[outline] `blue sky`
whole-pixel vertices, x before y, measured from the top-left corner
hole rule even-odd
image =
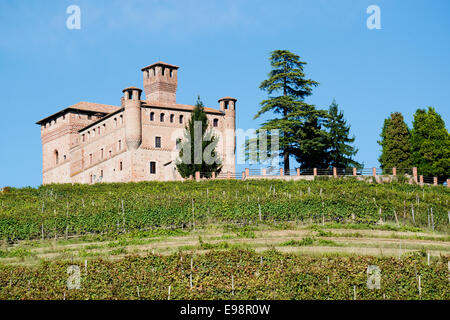
[[[450,2],[445,0],[422,1],[392,0],[290,1],[222,0],[152,1],[146,0],[18,1],[2,0],[0,4],[0,87],[2,114],[0,118],[1,131],[0,186],[38,186],[41,182],[42,158],[39,126],[35,125],[36,121],[78,101],[86,101],[119,105],[123,88],[132,85],[142,87],[141,68],[158,60],[181,66],[177,99],[179,103],[194,104],[198,93],[207,106],[218,108],[217,99],[228,95],[238,98],[237,128],[257,128],[264,118],[255,122],[253,118],[266,94],[257,88],[269,71],[268,55],[272,50],[287,49],[299,54],[308,64],[305,69],[307,76],[321,83],[307,101],[321,108],[327,108],[332,100],[336,99],[355,135],[359,152],[356,158],[367,167],[377,166],[380,149],[377,143],[384,119],[392,112],[401,111],[410,126],[415,109],[433,105],[449,126],[450,92]],[[81,30],[66,29],[67,7],[73,3],[81,8]],[[373,3],[381,8],[381,30],[368,30],[366,8]]]

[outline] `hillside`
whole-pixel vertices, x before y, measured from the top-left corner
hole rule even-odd
[[[319,223],[336,222],[348,222],[373,225],[382,218],[383,222],[391,221],[405,226],[418,227],[447,232],[449,228],[448,204],[450,190],[444,187],[420,186],[399,183],[379,184],[361,182],[350,179],[319,179],[315,181],[284,182],[273,180],[244,181],[224,180],[197,182],[154,182],[119,184],[73,185],[50,185],[37,188],[12,189],[0,195],[0,238],[5,240],[42,239],[87,234],[109,233],[113,234],[164,227],[184,229],[214,223],[226,223],[250,225],[260,222],[285,222],[290,221]]]

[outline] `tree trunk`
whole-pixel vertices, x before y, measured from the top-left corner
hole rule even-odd
[[[289,152],[287,151],[287,147],[285,146],[283,150],[283,157],[284,171],[284,175],[290,175],[290,171]],[[287,80],[288,79],[284,78],[284,82],[283,95],[286,96],[287,96],[287,89],[286,91],[287,84]],[[287,110],[285,109],[283,110],[284,118],[286,118],[287,114]]]
[[[284,163],[284,175],[290,175],[290,166],[289,157],[289,153],[286,149],[283,151]]]

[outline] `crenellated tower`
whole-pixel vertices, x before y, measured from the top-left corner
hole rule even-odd
[[[157,62],[142,69],[143,77],[144,89],[147,101],[151,101],[163,103],[174,104],[176,103],[177,79],[177,72],[180,67],[162,62]]]

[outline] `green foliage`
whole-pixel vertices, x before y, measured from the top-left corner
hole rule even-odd
[[[283,246],[309,246],[314,244],[314,239],[310,237],[306,237],[301,240],[291,240],[284,242],[279,245]]]
[[[200,172],[201,177],[211,178],[213,172],[218,174],[221,169],[220,160],[215,150],[219,139],[208,129],[209,123],[203,104],[199,96],[196,105],[192,112],[191,117],[185,129],[184,139],[180,144],[181,149],[179,153],[179,158],[176,165],[178,171],[183,178],[188,178],[195,175],[195,172]],[[197,151],[196,144],[200,147]],[[197,126],[200,124],[201,128]]]
[[[320,83],[306,78],[304,72],[304,66],[306,62],[301,61],[299,56],[286,50],[276,50],[271,53],[270,60],[272,69],[269,74],[269,78],[261,83],[260,89],[267,91],[269,98],[261,102],[261,108],[255,116],[255,120],[265,113],[270,112],[281,115],[281,117],[269,120],[262,125],[261,129],[266,130],[271,130],[276,129],[280,130],[279,145],[280,151],[283,155],[284,169],[288,175],[290,169],[289,160],[290,155],[298,154],[297,156],[305,155],[305,152],[310,152],[315,150],[309,145],[304,147],[302,138],[312,133],[310,126],[316,121],[318,122],[323,115],[323,111],[316,110],[313,106],[304,102],[305,98],[312,94],[312,88]]]
[[[426,176],[434,176],[439,177],[443,180],[450,177],[450,136],[446,128],[442,118],[433,108],[429,106],[428,110],[418,109],[414,115],[411,143],[412,147],[412,164],[417,167],[420,174]]]
[[[338,105],[334,99],[329,108],[329,119],[326,121],[325,126],[328,130],[329,137],[327,155],[328,161],[328,165],[333,167],[340,168],[361,167],[361,164],[355,161],[352,157],[357,154],[358,150],[351,145],[355,140],[355,137],[350,137],[350,126],[347,124],[342,111],[338,110]]]
[[[83,262],[79,263],[81,273],[80,290],[67,290],[68,267],[76,263],[70,261],[53,263],[46,262],[37,267],[13,266],[0,266],[0,300],[22,300],[37,299],[53,300],[120,299],[138,299],[167,300],[169,286],[171,286],[171,300],[228,300],[232,299],[243,300],[307,300],[312,299],[349,300],[353,299],[353,287],[356,286],[357,300],[403,300],[407,299],[450,300],[450,290],[448,284],[448,256],[442,256],[427,266],[427,259],[419,255],[413,255],[400,259],[393,257],[325,257],[300,256],[296,254],[284,254],[274,250],[259,253],[249,250],[234,250],[212,251],[205,254],[195,256],[179,253],[168,256],[149,255],[144,257],[130,256],[114,261],[90,260],[86,271]],[[367,269],[369,265],[377,265],[381,271],[381,289],[369,289],[367,285]],[[418,291],[418,276],[421,276],[421,297]],[[192,274],[193,289],[190,288],[190,278]],[[234,291],[232,287],[231,275],[234,279]],[[191,256],[193,260],[193,268],[191,272]]]
[[[101,238],[101,234],[116,236],[123,233],[132,233],[139,237],[147,237],[153,235],[177,235],[184,232],[170,229],[191,228],[193,219],[196,225],[215,223],[242,224],[247,227],[233,231],[252,237],[252,227],[259,222],[259,204],[261,208],[261,217],[264,223],[280,223],[289,221],[322,222],[322,214],[326,223],[354,222],[357,227],[385,228],[415,231],[418,227],[428,227],[428,209],[433,208],[436,230],[448,230],[448,204],[450,189],[442,186],[422,188],[416,185],[394,183],[384,184],[372,184],[350,179],[330,179],[313,181],[249,180],[245,181],[229,180],[210,180],[206,181],[121,183],[88,185],[48,185],[37,188],[12,189],[8,194],[0,194],[0,239],[6,240],[51,238],[75,235],[96,234]],[[381,208],[384,221],[395,221],[394,210],[399,214],[400,226],[393,225],[376,226]],[[412,225],[411,206],[414,206],[416,227]],[[353,212],[356,220],[351,220]]]
[[[402,114],[398,112],[395,112],[391,114],[390,118],[385,119],[381,135],[381,141],[377,141],[382,147],[382,153],[379,159],[383,172],[387,174],[392,173],[391,170],[394,167],[401,169],[412,168],[411,155],[411,134],[403,118]]]

